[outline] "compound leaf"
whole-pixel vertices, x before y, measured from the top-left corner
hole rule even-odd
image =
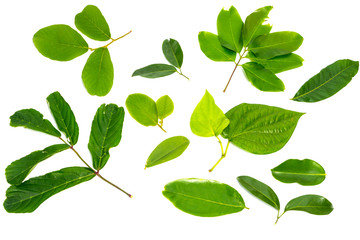
[[[277,73],[283,72],[289,70],[300,67],[303,65],[303,61],[304,61],[299,55],[292,53],[275,57],[270,59],[264,59],[256,58],[255,55],[250,52],[247,56],[250,60],[259,64],[263,66],[268,70],[276,74]]]
[[[168,61],[169,63],[178,68],[181,68],[183,61],[183,52],[179,43],[175,40],[170,38],[163,41],[162,48],[163,53],[165,57]]]
[[[144,94],[136,93],[134,94],[130,94],[127,98],[125,103],[130,115],[139,123],[145,126],[156,126],[158,123],[158,117],[157,106],[154,100]]]
[[[236,52],[230,50],[222,46],[218,38],[218,36],[212,33],[203,31],[199,33],[198,38],[201,50],[208,58],[214,61],[235,61],[236,56]]]
[[[176,68],[174,66],[166,64],[152,64],[147,66],[136,70],[132,75],[132,77],[136,76],[140,76],[148,78],[157,78],[167,76],[177,72]]]
[[[330,214],[333,210],[333,206],[331,202],[322,196],[309,194],[310,195],[304,195],[291,200],[288,202],[285,208],[285,212],[294,210],[299,211],[303,211],[307,212],[311,214],[320,215],[326,215]]]
[[[162,120],[168,116],[171,115],[174,109],[174,104],[172,100],[168,95],[165,95],[161,97],[156,101],[156,105],[158,116],[159,119]]]

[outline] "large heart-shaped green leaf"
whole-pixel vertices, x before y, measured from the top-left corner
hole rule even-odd
[[[172,100],[168,95],[165,95],[161,97],[156,101],[156,105],[159,119],[162,120],[170,115],[171,115],[174,110],[174,104]]]
[[[132,77],[137,76],[141,76],[147,78],[157,78],[167,76],[172,74],[176,72],[177,71],[175,67],[171,65],[165,64],[152,64],[147,66],[136,70],[132,75]]]
[[[129,113],[136,121],[145,126],[156,126],[158,123],[158,116],[157,107],[155,101],[146,95],[144,94],[137,93],[133,94],[130,94],[127,98],[125,103],[126,107],[129,112]]]
[[[168,61],[169,63],[178,68],[181,68],[183,61],[183,53],[180,44],[175,39],[171,39],[171,38],[163,41],[162,48],[163,53],[165,57]]]
[[[222,46],[218,38],[218,36],[212,33],[203,31],[199,33],[198,38],[201,50],[208,58],[214,61],[235,61],[236,57],[236,52],[230,50]]]
[[[333,210],[333,206],[331,202],[327,199],[321,196],[317,195],[310,194],[308,195],[304,195],[296,198],[289,201],[285,208],[285,212],[294,210],[299,211],[303,211],[307,212],[311,214],[320,215],[326,215],[330,214]]]

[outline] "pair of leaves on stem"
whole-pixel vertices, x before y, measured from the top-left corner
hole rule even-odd
[[[33,39],[34,44],[38,51],[44,56],[53,60],[62,61],[69,61],[84,54],[89,50],[93,51],[89,57],[82,71],[82,77],[83,83],[88,93],[92,95],[103,96],[107,95],[112,88],[114,76],[114,70],[109,51],[108,46],[114,42],[130,33],[130,32],[116,39],[112,38],[108,24],[100,11],[96,6],[89,5],[84,8],[82,12],[78,13],[75,18],[75,24],[77,29],[82,33],[93,40],[102,41],[106,41],[111,40],[111,42],[102,47],[96,48],[90,48],[84,38],[75,30],[68,25],[60,24],[52,25],[41,29],[34,34]]]

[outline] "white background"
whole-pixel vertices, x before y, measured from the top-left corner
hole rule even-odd
[[[323,0],[301,1],[278,0],[238,1],[199,0],[187,1],[160,0],[142,1],[4,1],[1,5],[1,107],[0,123],[1,141],[0,180],[0,202],[4,202],[7,186],[4,170],[8,164],[32,152],[60,142],[54,137],[21,128],[9,127],[9,118],[15,111],[26,108],[35,108],[54,123],[45,100],[50,93],[59,91],[72,108],[80,128],[80,137],[76,148],[87,161],[91,162],[87,146],[91,123],[97,108],[103,103],[115,103],[122,107],[130,93],[144,93],[155,99],[167,93],[175,102],[175,111],[165,122],[166,134],[156,127],[145,127],[137,123],[126,113],[122,140],[119,146],[110,151],[111,157],[101,174],[134,195],[133,200],[97,178],[62,192],[50,198],[31,214],[10,214],[0,207],[0,239],[233,239],[305,239],[325,238],[359,239],[359,155],[360,118],[358,97],[360,88],[359,75],[334,97],[315,103],[297,103],[289,100],[305,81],[336,60],[348,58],[354,60],[360,60],[358,13],[360,5],[358,0],[327,1]],[[220,63],[209,60],[200,50],[197,39],[198,32],[203,30],[216,33],[216,19],[221,7],[237,7],[243,20],[255,9],[268,5],[274,5],[270,18],[274,31],[290,30],[300,33],[305,39],[297,53],[305,59],[304,66],[278,75],[285,82],[286,90],[281,93],[265,93],[253,88],[238,68],[226,93],[222,91],[234,67],[234,63]],[[292,138],[281,151],[268,155],[253,155],[231,145],[228,155],[212,174],[207,171],[220,157],[220,148],[215,138],[200,138],[191,133],[189,123],[190,115],[206,89],[213,95],[218,106],[225,112],[234,106],[243,102],[267,104],[306,113],[300,120]],[[74,27],[74,16],[88,4],[97,5],[107,19],[113,36],[118,37],[133,29],[132,33],[109,47],[115,71],[114,85],[110,93],[102,98],[90,96],[82,85],[81,72],[89,53],[69,62],[57,62],[44,57],[33,47],[32,35],[42,27],[62,23]],[[240,192],[250,210],[215,218],[202,218],[186,214],[174,207],[161,193],[166,183],[183,177],[194,177],[218,180],[235,188]],[[236,181],[238,175],[250,175],[270,185],[278,195],[283,208],[290,199],[306,194],[321,194],[333,203],[335,210],[328,216],[317,216],[302,212],[287,212],[275,226],[276,211],[247,193]],[[306,187],[295,184],[284,184],[272,178],[270,169],[290,158],[310,158],[320,163],[327,172],[327,179],[318,186]],[[161,50],[162,41],[170,37],[180,41],[184,54],[183,72],[190,77],[190,81],[176,74],[159,79],[131,78],[132,71],[153,63],[166,63]],[[161,140],[176,135],[185,135],[192,143],[182,156],[170,162],[145,170],[144,165],[149,154]],[[35,176],[69,166],[84,166],[72,151],[65,151],[40,164],[30,175]],[[87,40],[90,47],[97,47],[105,44]]]

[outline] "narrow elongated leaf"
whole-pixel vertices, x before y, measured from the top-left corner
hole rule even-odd
[[[311,214],[320,215],[326,215],[330,214],[333,210],[333,206],[331,202],[325,198],[321,196],[317,195],[313,195],[309,194],[311,195],[304,195],[296,198],[289,201],[285,208],[285,212],[294,210],[299,211],[303,211],[307,212]]]
[[[158,123],[158,116],[157,107],[155,101],[146,95],[144,94],[136,93],[128,96],[125,103],[126,107],[129,112],[129,113],[136,121],[145,126],[156,126]]]
[[[289,159],[271,170],[272,174],[274,178],[282,182],[287,183],[294,183],[296,182],[302,185],[307,186],[315,185],[319,184],[325,180],[326,173],[322,166],[318,163],[312,160],[308,159],[301,160],[293,159]]]
[[[256,58],[254,54],[250,53],[247,56],[250,60],[259,64],[263,66],[267,69],[276,74],[277,73],[283,72],[289,70],[302,66],[303,60],[300,56],[293,53],[288,54],[279,56],[269,59],[264,59]]]
[[[223,130],[223,129],[227,127],[229,123],[229,121],[220,108],[216,105],[214,100],[210,93],[206,91],[203,97],[194,110],[191,116],[190,122],[190,126],[193,133],[199,136],[203,137],[207,137],[218,136]]]
[[[92,156],[93,166],[97,171],[103,168],[107,162],[110,156],[109,152],[110,148],[115,147],[118,145],[121,139],[124,117],[125,112],[123,108],[118,106],[114,104],[107,104],[109,105],[102,104],[98,109],[94,117],[92,124],[88,147]]]
[[[347,59],[339,60],[330,65],[323,69],[317,74],[308,80],[298,91],[292,99],[292,100],[302,102],[317,102],[325,99],[330,97],[335,94],[347,85],[351,80],[357,73],[359,68],[359,61],[354,61]]]
[[[60,192],[83,182],[88,181],[95,177],[95,173],[91,169],[82,167],[68,167],[48,174],[30,179],[17,186],[10,186],[6,192],[6,198],[4,202],[4,207],[7,212],[12,213],[29,213],[35,210],[46,200],[52,196]]]
[[[236,52],[233,51],[226,48],[222,46],[218,38],[218,36],[212,33],[203,31],[199,33],[198,38],[201,50],[208,58],[214,61],[235,61],[236,56]]]
[[[179,43],[175,39],[171,39],[171,38],[163,41],[162,47],[163,53],[165,57],[168,61],[169,63],[178,68],[181,68],[183,61],[183,52]]]
[[[158,114],[158,118],[161,120],[162,120],[168,116],[171,115],[174,109],[174,104],[170,97],[167,95],[165,95],[161,97],[156,101],[156,106]]]
[[[78,13],[75,17],[75,24],[78,30],[88,37],[95,40],[102,41],[106,41],[110,39],[111,37],[109,26],[101,12],[96,6],[92,5],[87,5],[83,10],[82,12]]]
[[[71,145],[75,145],[77,143],[79,134],[79,128],[74,115],[69,105],[64,99],[59,92],[54,92],[47,97],[47,101],[52,114],[60,131],[64,133]]]
[[[53,60],[64,61],[68,61],[80,56],[88,51],[88,45],[87,43],[80,34],[69,26],[67,25],[60,24],[56,25],[52,25],[41,29],[33,35],[33,42],[38,51],[44,56]]]
[[[251,177],[247,176],[238,176],[237,179],[240,185],[244,187],[247,191],[256,197],[273,207],[277,210],[280,210],[280,203],[278,198],[275,192],[267,185]]]
[[[225,115],[231,121],[227,128],[222,132],[222,136],[230,141],[231,143],[240,148],[251,153],[258,154],[269,154],[280,150],[288,142],[296,127],[298,120],[304,113],[297,112],[271,106],[256,104],[248,104],[244,103],[236,106],[230,110]]]
[[[244,201],[240,194],[235,189],[228,185],[216,181],[203,179],[189,178],[187,179],[181,179],[168,183],[163,191],[163,195],[174,204],[175,207],[185,212],[196,216],[207,217],[214,217],[239,212],[246,208]]]
[[[236,8],[232,6],[227,10],[222,9],[219,14],[217,20],[217,27],[218,37],[220,42],[222,46],[236,52],[240,53],[242,46],[241,35],[243,26],[243,22]]]
[[[249,46],[249,50],[254,53],[257,58],[268,59],[278,56],[287,54],[291,53],[296,50],[300,47],[303,41],[303,37],[299,34],[295,32],[287,31],[283,31],[281,32],[277,32],[261,35],[252,41]]]
[[[67,144],[58,144],[54,145],[48,147],[43,150],[33,152],[28,155],[13,162],[6,168],[5,172],[6,178],[8,183],[12,185],[20,185],[23,181],[36,166],[39,163],[47,159],[55,154],[70,148]]]
[[[83,83],[89,94],[99,96],[104,96],[108,94],[112,88],[114,76],[114,71],[113,66],[108,48],[98,48],[90,55],[86,63],[82,72],[82,77]]]
[[[275,92],[284,91],[285,87],[282,81],[272,72],[261,65],[257,63],[253,62],[248,62],[246,63],[241,65],[248,80],[258,89],[262,91]]]
[[[42,114],[36,110],[34,109],[25,109],[15,112],[10,118],[10,126],[15,127],[19,127],[19,126],[30,129],[48,134],[56,137],[60,137],[61,133],[46,119],[44,119]]]
[[[172,74],[176,72],[177,71],[175,67],[170,65],[164,64],[153,64],[137,70],[132,74],[132,77],[136,76],[140,76],[148,78],[157,78],[167,76]]]
[[[152,152],[148,158],[146,164],[145,168],[151,167],[160,164],[174,159],[180,156],[186,149],[190,143],[190,142],[186,137],[180,136],[176,136],[167,139],[161,142]]]

